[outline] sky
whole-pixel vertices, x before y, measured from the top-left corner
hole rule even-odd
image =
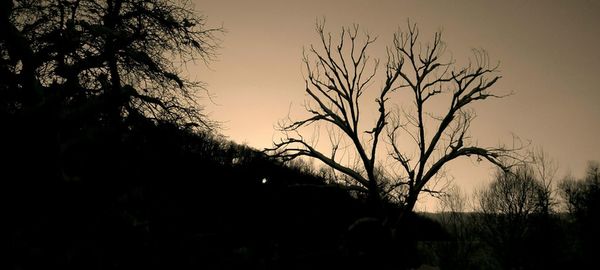
[[[514,94],[502,99],[487,100],[475,106],[477,117],[471,126],[470,134],[479,146],[494,146],[511,143],[513,134],[537,147],[541,147],[559,164],[558,179],[567,174],[582,176],[588,160],[600,160],[600,87],[597,83],[600,75],[600,1],[367,1],[350,0],[322,1],[314,0],[292,1],[267,0],[245,1],[220,0],[206,1],[194,0],[195,9],[206,18],[209,26],[223,26],[227,33],[220,36],[221,44],[216,61],[207,65],[199,64],[188,68],[191,78],[206,82],[214,101],[201,100],[212,119],[223,122],[222,133],[230,139],[260,149],[270,147],[279,134],[274,128],[278,121],[287,117],[298,118],[302,115],[302,106],[308,98],[304,92],[303,48],[319,41],[315,29],[316,19],[325,18],[327,30],[337,34],[341,27],[359,23],[361,29],[379,38],[370,51],[375,58],[385,56],[385,46],[390,44],[392,35],[399,29],[406,29],[407,20],[417,23],[423,37],[431,37],[435,31],[442,31],[447,50],[458,62],[468,58],[472,49],[485,49],[493,63],[499,61],[501,79],[495,86],[494,92]],[[447,170],[454,182],[468,193],[490,182],[494,167],[484,162],[478,163],[473,159],[454,161]],[[419,205],[423,210],[433,210],[434,205],[427,203]]]

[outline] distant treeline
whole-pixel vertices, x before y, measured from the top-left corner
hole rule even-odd
[[[435,242],[430,247],[431,261],[445,269],[582,269],[595,262],[596,246],[600,238],[600,167],[598,162],[589,162],[585,178],[579,179],[566,178],[557,182],[552,180],[553,174],[544,173],[540,168],[548,168],[547,164],[531,162],[508,172],[498,172],[490,184],[477,192],[472,201],[458,189],[450,189],[442,200],[443,212],[427,215],[441,223],[448,234],[450,241]],[[473,212],[464,212],[471,203]]]

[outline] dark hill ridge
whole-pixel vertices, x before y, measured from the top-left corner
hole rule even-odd
[[[290,167],[268,158],[262,152],[204,133],[197,133],[168,124],[135,125],[117,137],[89,135],[92,131],[82,131],[73,142],[56,154],[59,158],[51,171],[28,171],[23,164],[14,164],[5,171],[4,186],[11,192],[5,197],[11,205],[7,215],[12,265],[26,269],[51,266],[76,269],[97,268],[139,268],[143,267],[186,268],[198,267],[219,268],[273,268],[288,269],[301,265],[308,267],[323,263],[337,265],[342,262],[350,264],[347,231],[351,223],[368,214],[362,201],[351,196],[344,190],[325,184],[324,180],[300,167]],[[25,143],[14,136],[13,152]],[[59,175],[46,172],[61,171]]]

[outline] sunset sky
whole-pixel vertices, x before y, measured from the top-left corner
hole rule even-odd
[[[494,88],[500,93],[515,93],[504,99],[487,100],[475,106],[477,117],[471,127],[471,135],[480,146],[495,146],[501,143],[510,143],[512,133],[542,148],[560,165],[559,178],[570,172],[576,176],[581,176],[588,160],[600,160],[600,67],[600,1],[358,1],[354,0],[322,1],[314,0],[292,1],[230,1],[226,0],[204,1],[195,0],[195,9],[205,16],[210,26],[223,25],[227,32],[220,37],[222,41],[217,60],[207,67],[200,64],[189,69],[192,78],[207,82],[210,93],[214,95],[214,105],[206,100],[202,101],[213,120],[223,121],[222,133],[232,140],[261,149],[270,146],[278,134],[273,128],[279,120],[288,116],[301,116],[303,102],[308,99],[304,92],[304,81],[302,61],[302,47],[319,42],[313,26],[318,18],[326,18],[326,29],[336,34],[341,27],[358,23],[362,29],[379,38],[369,53],[375,57],[385,56],[385,48],[398,28],[406,29],[407,20],[417,23],[424,37],[430,38],[436,30],[441,30],[449,53],[460,62],[468,58],[472,48],[485,49],[493,62],[499,61],[501,79]],[[470,193],[474,188],[490,181],[491,165],[466,159],[452,163],[448,173],[454,177],[455,183]],[[375,82],[373,92],[381,83]]]

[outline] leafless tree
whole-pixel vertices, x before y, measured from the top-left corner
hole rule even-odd
[[[582,265],[590,264],[597,260],[597,246],[600,239],[600,162],[596,161],[590,161],[587,167],[585,176],[581,179],[575,179],[572,177],[565,179],[560,183],[561,194],[566,204],[571,220],[571,226],[576,228],[577,235],[576,245],[580,247],[578,250],[578,258],[583,261]]]
[[[454,219],[453,214],[460,214],[468,211],[470,206],[470,202],[467,196],[458,186],[454,185],[448,189],[441,198],[440,207],[441,213],[448,213],[447,218]],[[448,223],[453,223],[453,221],[448,221]]]
[[[477,222],[478,231],[484,242],[488,244],[496,254],[496,258],[507,268],[519,268],[537,259],[550,244],[552,240],[553,224],[551,213],[552,209],[552,188],[548,183],[550,178],[540,179],[544,176],[548,177],[548,173],[541,173],[540,170],[548,170],[547,158],[544,164],[527,164],[518,166],[508,171],[498,171],[494,179],[489,186],[477,192],[477,201],[476,210],[478,215]],[[541,162],[538,155],[537,161]]]
[[[527,166],[522,166],[513,171],[498,171],[494,180],[488,188],[484,189],[479,192],[479,201],[478,210],[483,213],[493,215],[501,215],[508,219],[508,223],[514,224],[524,222],[530,215],[543,211],[543,204],[539,203],[539,199],[546,199],[539,197],[540,190],[544,188],[542,184],[535,176],[533,169]]]
[[[581,179],[576,179],[572,176],[568,176],[559,183],[560,195],[566,205],[568,212],[572,215],[577,218],[590,216],[596,213],[594,210],[600,205],[600,162],[596,161],[590,161],[587,166],[585,178]]]
[[[557,204],[555,190],[555,177],[558,170],[558,165],[555,160],[550,157],[542,148],[538,148],[531,151],[530,155],[531,157],[531,161],[530,165],[533,169],[540,187],[538,190],[538,201],[541,213],[548,214],[552,213]]]
[[[440,198],[440,217],[439,221],[450,235],[450,241],[442,242],[439,245],[441,266],[456,269],[471,268],[478,263],[473,261],[473,255],[480,247],[476,238],[475,221],[474,214],[469,210],[471,209],[469,197],[457,186],[453,184]]]
[[[277,157],[288,159],[304,156],[315,158],[339,172],[349,176],[353,181],[341,183],[346,188],[366,194],[372,206],[379,207],[386,196],[395,196],[402,206],[403,211],[412,211],[421,192],[437,194],[441,191],[427,186],[449,162],[458,158],[472,155],[503,167],[502,158],[508,156],[511,150],[504,147],[491,148],[478,146],[470,140],[468,131],[475,116],[470,107],[473,103],[503,96],[492,92],[492,88],[499,78],[496,65],[490,65],[486,52],[475,51],[473,60],[465,67],[457,67],[453,60],[444,60],[444,46],[441,32],[435,32],[431,43],[422,43],[416,25],[409,22],[407,31],[396,33],[393,38],[393,43],[387,50],[383,82],[378,90],[373,87],[379,68],[379,60],[369,58],[368,49],[377,39],[368,34],[360,35],[358,26],[342,28],[338,40],[325,30],[324,23],[317,23],[316,29],[321,41],[319,46],[310,46],[304,55],[306,74],[306,92],[310,99],[305,108],[311,115],[300,120],[290,120],[280,124],[284,137],[267,150]],[[324,124],[340,134],[341,139],[332,140],[330,151],[319,149],[310,141],[301,135],[301,128]],[[377,116],[375,122],[369,126],[362,114],[363,95],[377,90]],[[375,172],[385,155],[378,154],[383,141],[398,169],[385,176],[392,181],[387,183]],[[398,112],[389,108],[395,93],[409,90],[414,110]],[[447,104],[445,112],[440,115],[433,114],[431,101],[437,99]],[[350,152],[359,162],[346,162],[336,154],[343,148]],[[411,148],[402,148],[408,140],[399,141],[402,137],[412,138],[417,150],[415,155],[411,155]],[[342,144],[344,138],[348,144]]]
[[[458,246],[458,248],[464,248],[472,236],[470,229],[469,215],[465,214],[468,210],[470,202],[466,194],[457,186],[453,184],[441,197],[440,203],[441,207],[440,223],[445,226],[449,233],[451,233],[456,239],[458,241],[464,242],[463,245]],[[456,252],[460,252],[463,250],[456,250]]]

